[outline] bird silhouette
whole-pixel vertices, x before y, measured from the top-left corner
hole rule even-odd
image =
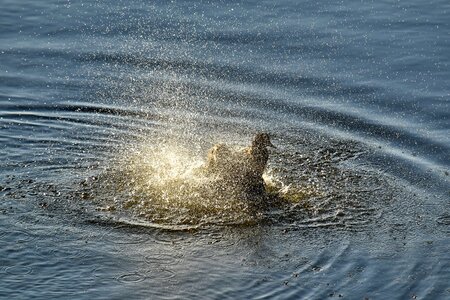
[[[239,150],[235,150],[222,143],[214,145],[208,152],[205,170],[210,174],[220,178],[224,184],[230,185],[251,193],[263,193],[265,189],[262,176],[265,170],[269,157],[269,151],[266,147],[275,147],[271,142],[268,133],[257,133],[250,146]]]

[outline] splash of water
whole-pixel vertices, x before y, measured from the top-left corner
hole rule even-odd
[[[269,192],[263,195],[250,195],[241,190],[234,185],[228,185],[219,177],[204,173],[202,167],[205,161],[200,157],[194,155],[186,149],[172,144],[151,144],[145,143],[132,150],[122,151],[113,169],[109,171],[102,182],[102,192],[114,193],[115,208],[130,212],[134,215],[154,223],[179,224],[253,224],[261,218],[264,204],[274,199],[281,186],[286,192],[290,188],[283,185],[273,174],[264,176]]]
[[[116,158],[108,166],[91,184],[85,184],[84,188],[89,200],[102,210],[101,216],[107,215],[122,222],[154,227],[155,226],[178,230],[206,225],[251,225],[263,222],[288,224],[295,227],[332,226],[353,227],[365,224],[374,212],[372,205],[382,198],[379,177],[360,169],[355,171],[342,164],[361,152],[353,144],[339,143],[326,147],[306,149],[300,153],[297,145],[291,149],[287,147],[272,153],[269,166],[264,174],[265,192],[261,194],[250,194],[235,184],[230,184],[219,177],[203,171],[205,149],[201,154],[191,146],[183,147],[175,143],[169,143],[164,142],[138,142],[134,146],[127,144],[126,148],[116,153]]]

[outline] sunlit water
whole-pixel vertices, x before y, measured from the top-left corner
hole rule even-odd
[[[156,299],[326,299],[448,299],[450,295],[450,211],[450,105],[450,6],[446,1],[319,3],[290,1],[242,3],[213,1],[208,2],[82,1],[3,1],[0,5],[0,247],[0,298],[15,299]],[[218,191],[216,179],[199,172],[209,147],[221,141],[233,147],[247,146],[256,132],[270,132],[274,145],[264,179],[268,194],[261,196],[243,195],[231,185]]]

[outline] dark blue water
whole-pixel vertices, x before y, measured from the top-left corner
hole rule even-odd
[[[309,1],[170,1],[0,1],[0,298],[11,299],[228,299],[450,299],[450,4],[446,1],[321,1],[316,3]],[[277,148],[272,150],[265,182],[283,194],[283,201],[256,209],[226,193],[223,197],[207,196],[201,177],[193,173],[212,144],[220,142],[243,146],[259,131],[269,132]]]

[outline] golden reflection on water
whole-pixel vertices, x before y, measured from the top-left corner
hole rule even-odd
[[[228,224],[255,224],[264,217],[264,212],[272,206],[278,206],[288,202],[297,203],[302,201],[314,193],[313,189],[301,191],[283,183],[272,170],[268,170],[263,176],[266,186],[266,193],[262,195],[252,195],[235,185],[231,185],[220,178],[203,172],[204,158],[194,154],[187,149],[173,144],[157,144],[143,143],[135,147],[121,152],[113,168],[103,177],[101,193],[106,194],[114,193],[114,209],[153,223],[164,224],[190,224],[194,225],[209,224],[223,225]]]

